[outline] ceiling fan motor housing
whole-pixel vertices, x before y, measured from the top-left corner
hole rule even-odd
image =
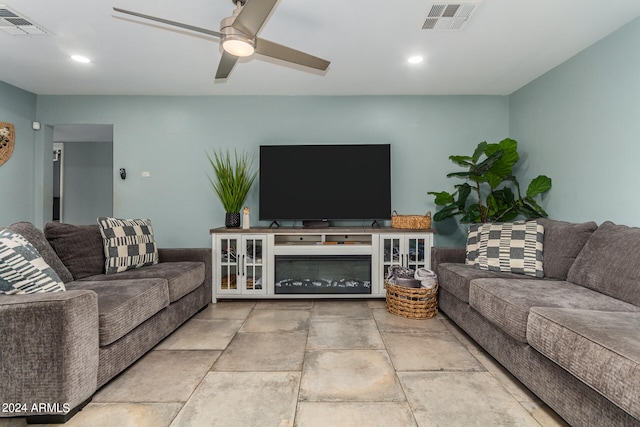
[[[223,48],[232,55],[239,56],[250,56],[255,50],[255,40],[251,39],[241,31],[233,27],[232,25],[235,21],[240,10],[239,8],[234,11],[232,16],[224,18],[221,22],[220,26],[221,40]]]

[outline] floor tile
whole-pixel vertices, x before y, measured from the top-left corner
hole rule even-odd
[[[255,302],[250,301],[250,302],[239,301],[235,302],[223,301],[215,304],[211,304],[195,316],[194,319],[212,320],[216,319],[239,320],[245,320],[255,305]]]
[[[384,349],[384,345],[382,339],[375,322],[372,318],[368,319],[350,318],[324,318],[316,319],[312,318],[310,326],[307,348],[310,349]]]
[[[284,300],[263,300],[257,301],[254,308],[259,310],[266,309],[270,310],[275,309],[297,310],[306,309],[311,309],[313,305],[313,300],[299,299],[288,299]]]
[[[379,299],[375,299],[367,300],[367,305],[372,309],[386,309],[386,300],[383,298],[377,298]]]
[[[406,427],[417,426],[407,402],[299,402],[295,423],[295,427],[358,427],[362,426],[373,427]]]
[[[183,405],[180,401],[175,403],[90,403],[67,422],[58,426],[65,427],[111,427],[115,426],[122,427],[168,427]]]
[[[256,309],[250,315],[240,330],[242,332],[307,332],[309,328],[310,310],[304,310]]]
[[[466,350],[451,334],[444,332],[400,333],[383,332],[382,335],[388,352],[396,371],[421,371],[425,370],[438,371],[484,371],[484,368],[473,355]]]
[[[217,351],[169,351],[153,350],[105,386],[94,395],[93,402],[185,402],[221,353]]]
[[[191,319],[184,324],[181,328],[173,333],[159,344],[155,349],[164,350],[223,350],[229,343],[233,337],[243,324],[243,320],[211,320]]]
[[[371,311],[366,301],[352,301],[318,300],[314,302],[311,312],[312,319],[321,318],[342,318],[346,317],[351,318],[363,318],[368,319],[372,318]]]
[[[303,369],[300,391],[300,401],[401,401],[405,398],[386,351],[377,350],[313,350],[307,352]]]
[[[410,319],[390,313],[386,310],[378,309],[373,309],[372,312],[380,331],[383,332],[410,332],[433,331],[446,331],[444,324],[437,317],[426,319]]]
[[[303,332],[288,332],[286,333],[238,333],[214,365],[213,370],[219,371],[301,371],[303,363],[307,333]]]
[[[171,427],[197,427],[214,426],[218,427],[261,426],[271,426],[282,427],[293,426],[300,378],[300,372],[209,372],[198,388],[171,425]]]
[[[441,426],[445,427],[458,426],[476,426],[480,427],[493,426],[523,426],[539,427],[538,423],[530,415],[510,394],[506,392],[488,372],[399,372],[398,374],[419,427]]]

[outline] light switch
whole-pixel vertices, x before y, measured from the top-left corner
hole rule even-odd
[[[141,177],[150,177],[151,175],[150,171],[142,171],[141,173]]]

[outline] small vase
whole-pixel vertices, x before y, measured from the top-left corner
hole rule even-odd
[[[240,213],[238,212],[227,212],[225,215],[225,227],[228,228],[239,228],[240,226]]]

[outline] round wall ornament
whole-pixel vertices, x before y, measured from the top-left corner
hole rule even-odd
[[[15,134],[14,125],[10,123],[4,122],[0,122],[0,166],[4,164],[11,156],[13,152],[15,139]]]

